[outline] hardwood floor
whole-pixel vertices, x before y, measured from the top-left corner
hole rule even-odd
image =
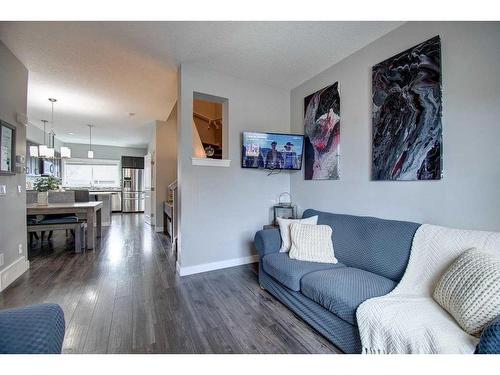
[[[175,263],[165,236],[154,232],[144,223],[142,214],[117,214],[112,217],[112,225],[104,230],[99,250],[78,254],[71,253],[72,245],[63,232],[54,233],[51,246],[45,245],[42,251],[34,254],[30,264],[30,270],[0,294],[0,309],[44,302],[58,303],[65,311],[66,331],[63,353],[334,353],[340,351],[258,286],[256,265],[247,265],[179,278],[175,273]]]

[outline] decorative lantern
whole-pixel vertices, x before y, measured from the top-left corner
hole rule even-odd
[[[279,195],[278,204],[273,206],[274,212],[274,219],[273,224],[278,226],[277,218],[294,219],[296,218],[296,206],[292,204],[292,200],[291,196],[287,191]],[[286,198],[288,195],[288,201]]]

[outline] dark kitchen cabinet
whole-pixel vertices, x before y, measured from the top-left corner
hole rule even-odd
[[[133,168],[133,157],[126,156],[122,156],[121,159],[122,168]]]
[[[144,169],[144,158],[142,157],[137,157],[135,158],[134,159],[134,167],[137,169]]]
[[[122,168],[143,169],[144,169],[144,158],[142,157],[122,156],[121,160],[122,166]]]

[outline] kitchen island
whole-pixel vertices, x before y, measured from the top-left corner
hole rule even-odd
[[[107,226],[111,225],[111,217],[112,209],[111,200],[113,192],[109,191],[90,191],[89,193],[90,197],[90,201],[99,201],[103,203],[102,210],[102,225]]]

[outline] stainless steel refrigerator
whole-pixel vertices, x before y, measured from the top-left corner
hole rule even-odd
[[[122,212],[144,212],[144,169],[122,168]]]

